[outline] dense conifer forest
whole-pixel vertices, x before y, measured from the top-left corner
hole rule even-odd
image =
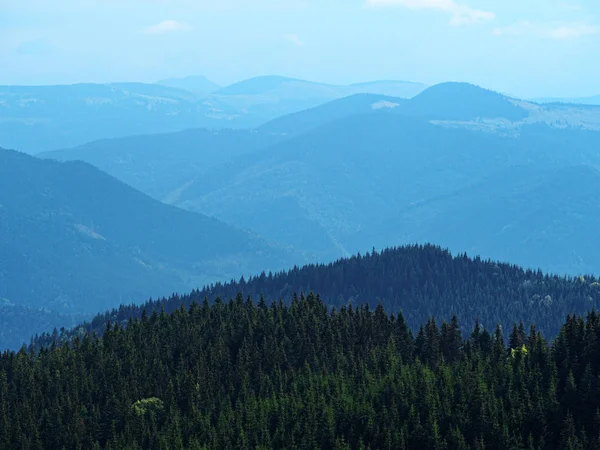
[[[600,317],[592,311],[584,318],[569,316],[552,344],[548,344],[536,328],[515,327],[504,336],[501,327],[490,333],[478,323],[470,324],[471,334],[464,340],[456,318],[441,323],[430,317],[413,336],[402,314],[388,316],[383,307],[352,306],[331,310],[315,295],[294,297],[290,304],[257,302],[238,296],[234,300],[181,307],[172,314],[154,312],[130,321],[126,327],[108,324],[101,338],[87,335],[68,344],[43,349],[39,352],[4,352],[0,358],[0,449],[268,449],[501,449],[600,449]]]
[[[409,327],[414,332],[432,316],[449,321],[455,314],[465,326],[462,331],[467,334],[469,326],[477,320],[488,330],[493,330],[498,323],[507,329],[523,321],[526,327],[533,323],[549,338],[556,336],[568,314],[584,314],[593,308],[600,309],[600,285],[594,276],[568,278],[544,274],[540,271],[525,270],[517,266],[471,258],[465,254],[453,256],[447,251],[432,245],[419,246],[415,245],[359,255],[329,264],[299,267],[277,274],[263,274],[246,280],[209,286],[186,295],[174,295],[170,298],[151,301],[143,305],[127,305],[96,317],[88,323],[73,330],[59,331],[34,339],[34,346],[47,345],[54,340],[59,342],[87,331],[101,334],[107,320],[124,325],[130,317],[140,317],[143,310],[172,312],[184,304],[187,308],[194,302],[201,303],[206,297],[211,303],[218,298],[228,301],[239,293],[257,299],[264,297],[268,303],[281,299],[288,303],[293,293],[318,293],[328,306],[338,308],[352,304],[368,304],[373,308],[380,303],[388,313],[403,312]]]

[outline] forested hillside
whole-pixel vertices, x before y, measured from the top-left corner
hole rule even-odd
[[[289,303],[295,292],[307,294],[317,291],[327,306],[338,308],[352,304],[369,304],[373,309],[380,303],[388,313],[402,312],[410,328],[414,331],[431,316],[449,321],[454,314],[467,326],[477,321],[490,331],[499,323],[506,329],[522,321],[525,325],[534,324],[548,337],[556,336],[567,314],[582,314],[593,308],[600,308],[600,285],[595,277],[566,278],[544,274],[540,271],[524,270],[518,266],[470,258],[464,254],[455,256],[437,247],[428,245],[393,248],[340,260],[335,263],[297,267],[282,273],[261,275],[237,282],[215,284],[187,295],[179,295],[138,305],[123,306],[117,310],[98,315],[91,322],[61,334],[40,336],[34,343],[35,347],[50,343],[52,339],[65,340],[88,331],[101,334],[107,321],[125,326],[130,317],[141,317],[143,310],[173,312],[183,304],[188,307],[194,302],[200,303],[206,298],[212,303],[219,298],[226,301],[240,294],[258,299],[263,297],[268,304],[280,300]]]
[[[402,315],[389,316],[382,307],[342,307],[331,313],[317,297],[296,298],[289,306],[245,300],[239,295],[236,300],[183,307],[171,315],[152,313],[128,324],[126,328],[108,325],[101,339],[85,336],[71,345],[44,349],[38,354],[22,351],[0,355],[0,448],[45,450],[78,449],[316,449],[390,449],[505,450],[536,449],[577,450],[600,448],[599,372],[600,366],[600,319],[596,313],[567,319],[555,341],[549,346],[536,328],[486,331],[476,323],[462,323],[472,330],[464,341],[457,320],[446,322],[429,319],[413,337]]]
[[[159,200],[169,203],[176,203],[182,192],[195,182],[201,182],[200,177],[207,172],[216,170],[224,164],[242,155],[249,155],[283,140],[281,136],[270,133],[251,130],[230,130],[193,129],[172,133],[134,136],[96,141],[72,148],[41,153],[39,157],[48,158],[65,161],[82,160],[95,166],[137,189]]]
[[[463,83],[447,83],[432,87],[410,100],[373,95],[356,95],[275,120],[256,131],[195,131],[97,142],[75,149],[46,154],[51,158],[85,160],[162,201],[217,218],[290,247],[310,261],[329,261],[373,247],[432,242],[451,249],[563,274],[600,273],[600,255],[588,241],[600,218],[600,157],[594,149],[600,145],[600,132],[564,124],[584,120],[576,111],[519,102],[496,93]]]
[[[0,298],[3,303],[64,313],[93,313],[125,303],[143,301],[154,295],[168,295],[176,291],[189,290],[217,279],[226,280],[265,269],[265,264],[278,271],[289,266],[296,260],[286,252],[249,233],[237,229],[214,219],[160,203],[87,164],[79,162],[60,163],[55,161],[38,159],[25,154],[0,149]],[[32,334],[44,330],[31,328],[25,335],[12,336],[27,341]],[[7,345],[1,340],[0,347]],[[36,320],[26,322],[34,325]]]
[[[529,267],[573,275],[600,271],[600,256],[586,238],[600,219],[598,155],[594,150],[600,142],[600,133],[572,128],[560,129],[543,125],[525,125],[514,135],[436,126],[424,120],[379,111],[338,120],[254,154],[241,156],[234,161],[204,175],[181,191],[175,205],[216,217],[240,227],[247,228],[325,260],[352,254],[365,248],[430,242],[449,247],[456,252],[464,251]],[[568,191],[556,192],[559,184],[568,187]]]

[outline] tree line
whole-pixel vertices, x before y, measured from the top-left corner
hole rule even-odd
[[[201,303],[206,298],[211,302],[218,298],[225,299],[235,298],[238,293],[258,299],[262,296],[269,301],[283,300],[289,302],[294,292],[303,293],[318,292],[328,307],[368,304],[373,308],[381,304],[386,311],[394,313],[402,312],[413,333],[434,314],[439,319],[450,320],[455,314],[463,324],[471,324],[478,320],[485,328],[492,329],[499,323],[506,329],[523,320],[527,327],[533,323],[548,337],[553,338],[557,335],[567,314],[584,314],[593,308],[600,309],[600,284],[595,276],[566,277],[545,274],[538,270],[526,270],[518,266],[470,257],[465,254],[453,255],[448,251],[432,245],[414,245],[369,252],[327,264],[312,264],[279,273],[263,273],[253,277],[227,283],[217,283],[184,295],[175,294],[169,298],[154,300],[141,304],[124,305],[119,308],[99,315],[74,330],[58,330],[35,338],[32,344],[36,349],[53,341],[62,342],[87,331],[101,334],[107,321],[124,325],[129,318],[140,317],[143,310],[172,312],[183,304],[188,308],[193,302]],[[469,333],[468,326],[463,331]]]
[[[237,296],[229,301],[200,302],[168,313],[142,311],[139,318],[129,319],[126,325],[107,323],[101,337],[87,333],[63,344],[53,344],[35,351],[4,352],[0,358],[0,448],[31,449],[341,449],[443,449],[448,450],[511,449],[600,449],[600,317],[593,311],[584,316],[568,316],[552,342],[547,342],[535,326],[515,325],[505,333],[500,325],[490,332],[475,320],[465,338],[456,316],[446,321],[430,317],[413,333],[402,313],[388,314],[382,304],[330,308],[316,295],[293,296],[289,304]]]

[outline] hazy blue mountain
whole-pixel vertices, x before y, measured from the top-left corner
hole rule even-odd
[[[182,191],[175,205],[211,215],[326,259],[367,249],[374,244],[381,246],[428,241],[448,245],[455,251],[470,249],[489,257],[509,259],[517,263],[562,272],[600,271],[600,261],[591,253],[588,236],[600,217],[591,189],[600,158],[595,150],[600,144],[600,133],[575,129],[561,129],[543,125],[523,126],[517,136],[434,125],[421,118],[378,112],[342,119],[276,145],[266,151],[244,156],[202,177],[202,182],[192,184]],[[569,192],[552,202],[555,181],[571,185]],[[570,246],[544,250],[553,242],[570,242]],[[539,205],[556,208],[545,218]],[[532,214],[541,221],[538,228],[532,227]],[[520,166],[524,172],[521,177],[511,176]],[[569,166],[588,165],[570,172]],[[579,170],[588,175],[578,177]]]
[[[316,87],[330,87],[327,85],[298,79],[279,76],[260,76],[249,79],[240,81],[224,87],[223,87],[214,93],[218,95],[258,95],[268,93],[285,86],[296,84],[301,85],[306,85]]]
[[[172,78],[159,81],[156,84],[184,90],[203,96],[210,94],[220,89],[220,86],[203,76],[186,76],[188,77],[176,78]]]
[[[221,132],[217,134],[199,131],[162,136],[154,142],[147,137],[102,142],[49,155],[59,159],[84,159],[159,199],[192,211],[205,213],[290,246],[309,258],[326,260],[370,248],[375,242],[379,246],[424,241],[439,242],[455,250],[474,249],[478,253],[550,270],[576,272],[596,269],[597,263],[580,241],[570,254],[553,253],[547,257],[542,248],[552,241],[541,239],[534,245],[522,197],[536,204],[535,193],[542,197],[557,169],[578,165],[600,168],[600,158],[595,149],[600,145],[600,133],[582,128],[594,128],[600,110],[594,107],[546,106],[520,101],[465,83],[443,83],[408,100],[368,94],[351,96],[272,121],[253,132]],[[559,202],[549,229],[539,232],[557,242],[573,233],[581,233],[593,221],[594,213],[580,210],[583,220],[562,222],[558,218],[567,216],[569,204]],[[506,223],[491,214],[476,216],[477,208],[495,204],[515,205]],[[457,210],[471,211],[465,235],[460,227],[451,233],[444,225],[460,219],[453,215]],[[497,224],[516,223],[511,243],[506,230],[497,237]],[[574,176],[572,195],[585,193]],[[539,178],[539,191],[525,181]],[[511,172],[517,168],[527,175],[518,178]],[[563,127],[571,121],[579,127]],[[495,186],[485,180],[496,179]]]
[[[518,122],[528,118],[530,114],[526,107],[503,95],[466,83],[444,83],[428,88],[411,99],[405,99],[373,94],[357,94],[325,103],[306,110],[280,117],[263,125],[259,129],[263,131],[292,135],[297,135],[336,120],[354,115],[384,111],[433,120],[448,122],[469,122],[485,120],[498,120],[512,122]]]
[[[222,88],[215,92],[216,95],[239,96],[275,95],[281,98],[296,98],[309,97],[326,98],[324,97],[337,98],[360,93],[367,93],[410,98],[427,88],[425,84],[412,82],[392,80],[373,81],[346,85],[335,85],[279,76],[261,76],[238,82]]]
[[[238,113],[235,108],[222,105],[215,101],[206,104],[196,95],[189,92],[163,86],[137,83],[117,83],[108,85],[92,84],[83,84],[60,86],[0,86],[0,146],[35,153],[41,151],[74,146],[99,139],[131,135],[175,131],[197,127],[217,128],[254,126],[260,123]]]
[[[133,83],[83,84],[56,86],[0,86],[0,146],[17,149],[31,153],[76,146],[96,140],[142,134],[173,132],[191,128],[252,128],[280,116],[359,92],[391,90],[396,95],[403,93],[411,95],[419,91],[421,85],[416,83],[394,82],[376,82],[350,86],[333,86],[279,77],[263,77],[238,83],[209,94],[216,86],[202,77],[189,77],[177,80],[167,80],[154,84]]]
[[[423,116],[430,119],[467,121],[479,118],[502,119],[517,121],[524,119],[529,115],[526,109],[516,103],[510,98],[496,92],[467,83],[448,82],[439,84],[428,88],[413,98],[407,103],[405,111],[413,115]]]
[[[333,121],[354,115],[373,112],[384,109],[395,109],[409,101],[404,99],[374,94],[355,94],[350,96],[328,102],[309,109],[286,115],[275,119],[259,127],[259,130],[264,132],[291,135],[298,135]]]
[[[411,99],[406,99],[370,94],[358,94],[335,100],[301,111],[279,117],[261,126],[260,130],[275,133],[297,135],[332,121],[356,114],[384,111],[419,117],[449,126],[515,133],[522,124],[547,123],[552,125],[584,127],[590,129],[600,129],[600,107],[581,105],[551,104],[541,105],[516,99],[467,83],[448,82],[429,87]]]
[[[225,279],[265,269],[271,264],[273,269],[287,266],[291,260],[287,253],[246,232],[240,231],[217,220],[169,206],[152,199],[86,163],[78,162],[63,163],[39,159],[17,152],[0,150],[0,298],[13,305],[47,309],[65,313],[92,312],[110,307],[201,285],[210,280]]]
[[[426,89],[411,99],[405,99],[373,94],[357,94],[328,102],[306,110],[280,117],[261,126],[261,130],[270,132],[297,135],[332,121],[357,114],[385,111],[424,118],[430,120],[439,120],[451,122],[466,122],[484,119],[492,120],[497,119],[513,122],[523,120],[529,116],[529,111],[511,99],[500,94],[466,83],[443,83]]]
[[[338,99],[356,94],[372,94],[410,98],[426,88],[424,84],[401,81],[376,81],[343,86],[320,83],[277,76],[264,76],[245,80],[223,88],[217,91],[210,97],[218,102],[260,118],[266,122],[282,115],[293,113],[317,106],[332,100]]]
[[[353,84],[348,86],[350,92],[346,95],[350,95],[358,93],[368,93],[393,97],[406,98],[412,98],[427,88],[426,84],[414,82],[391,80],[379,80]]]
[[[257,151],[280,141],[282,137],[269,133],[250,130],[217,130],[195,129],[172,133],[149,135],[144,135],[96,141],[70,149],[45,152],[37,156],[66,161],[71,160],[81,160],[90,163],[132,186],[160,200],[170,203],[176,202],[179,192],[207,172],[239,156]]]
[[[380,225],[359,233],[353,241],[356,246],[371,241],[377,248],[390,241],[427,242],[432,240],[457,251],[465,251],[485,257],[510,258],[528,267],[543,267],[555,273],[583,274],[600,272],[600,256],[591,241],[600,222],[600,171],[587,165],[550,168],[533,164],[502,169],[468,187],[455,190],[446,195],[430,198],[404,208]]]

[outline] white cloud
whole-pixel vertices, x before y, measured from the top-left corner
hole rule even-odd
[[[145,29],[145,32],[149,34],[161,34],[175,32],[183,32],[192,30],[189,25],[173,20],[166,20],[157,24],[150,26]]]
[[[294,34],[287,34],[283,36],[286,40],[297,46],[304,46],[304,42],[300,39],[298,35]]]
[[[450,24],[458,26],[489,21],[495,19],[495,14],[491,12],[472,8],[466,5],[460,4],[453,0],[366,0],[368,6],[377,7],[384,7],[399,6],[411,9],[429,9],[444,12],[450,15]]]
[[[598,27],[580,23],[572,24],[550,25],[538,24],[525,21],[508,26],[493,29],[493,34],[497,36],[509,35],[510,36],[533,36],[551,39],[563,40],[570,39],[576,39],[585,36],[598,34],[600,30]]]

